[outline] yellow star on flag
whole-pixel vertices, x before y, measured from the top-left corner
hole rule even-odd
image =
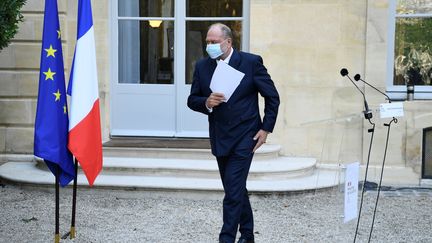
[[[61,37],[61,31],[59,30],[57,30],[58,38],[59,40]]]
[[[55,101],[61,100],[60,99],[61,94],[58,89],[56,93],[53,93],[53,95],[55,95],[56,99],[55,97]]]
[[[46,80],[50,79],[54,81],[54,80],[53,76],[57,73],[53,72],[51,72],[50,67],[47,72],[43,72],[45,75],[46,76],[45,79]]]
[[[67,114],[67,108],[65,104],[63,107],[64,114]]]
[[[47,52],[47,56],[46,57],[52,56],[55,57],[55,53],[57,50],[52,48],[52,46],[51,44],[49,49],[43,49]]]

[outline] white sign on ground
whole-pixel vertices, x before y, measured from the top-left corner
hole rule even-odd
[[[345,181],[344,200],[344,223],[346,223],[353,219],[357,218],[358,196],[358,190],[359,172],[359,168],[360,162],[357,162],[346,165]]]

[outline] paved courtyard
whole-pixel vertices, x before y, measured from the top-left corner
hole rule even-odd
[[[78,192],[77,219],[77,238],[73,240],[66,239],[61,242],[149,242],[153,243],[174,242],[216,242],[221,224],[221,193],[162,192],[146,191],[98,189],[80,188]],[[343,224],[343,194],[336,188],[322,191],[282,195],[251,195],[251,201],[255,217],[255,235],[257,243],[278,242],[353,242],[356,220]],[[0,242],[52,242],[54,227],[54,188],[13,185],[0,181]],[[371,242],[432,242],[432,189],[413,188],[398,188],[398,190],[388,190],[381,194]],[[357,242],[367,242],[376,192],[366,191],[362,218]],[[71,188],[61,189],[61,217],[60,221],[61,235],[69,230],[72,192]]]

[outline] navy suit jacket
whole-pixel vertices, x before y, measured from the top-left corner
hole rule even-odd
[[[217,65],[216,60],[207,57],[196,62],[190,94],[188,98],[188,107],[195,111],[208,115],[210,141],[213,154],[218,157],[230,155],[240,143],[250,143],[250,148],[247,152],[249,156],[256,142],[252,139],[260,129],[270,132],[272,132],[276,121],[279,104],[279,95],[269,74],[263,64],[263,60],[260,56],[234,50],[230,60],[229,65],[245,74],[239,85],[230,98],[228,102],[221,103],[219,106],[214,107],[211,113],[208,110],[205,105],[207,99],[212,92],[209,87],[212,76]],[[258,102],[258,93],[264,97],[265,104],[263,121],[260,116]]]

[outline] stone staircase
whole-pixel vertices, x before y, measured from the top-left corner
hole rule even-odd
[[[104,147],[104,154],[103,171],[97,178],[94,185],[98,187],[134,189],[171,190],[223,191],[216,162],[208,147],[208,142],[193,141],[185,139],[177,141],[177,145],[160,143],[148,144],[144,145],[129,141],[106,143]],[[338,184],[338,171],[333,169],[319,167],[315,158],[279,157],[280,146],[266,144],[256,152],[251,167],[248,179],[248,191],[258,193],[303,191],[331,187]],[[42,184],[46,185],[54,183],[54,178],[42,161],[35,162],[9,162],[0,166],[0,178],[18,183],[31,184]],[[81,171],[78,177],[78,184],[84,186],[89,184]]]

